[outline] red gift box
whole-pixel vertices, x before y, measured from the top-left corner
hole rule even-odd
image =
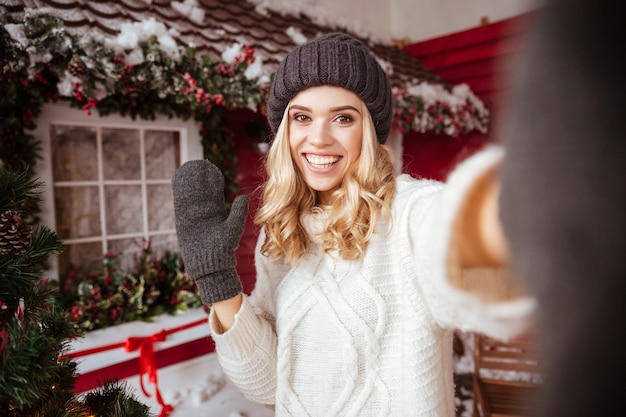
[[[77,366],[76,392],[84,392],[101,386],[104,381],[115,379],[120,380],[137,374],[140,379],[140,385],[145,395],[149,397],[147,383],[153,384],[157,400],[163,407],[162,415],[166,415],[169,406],[163,402],[158,387],[158,369],[164,367],[210,353],[214,351],[214,344],[210,336],[207,313],[203,308],[197,308],[181,314],[156,316],[151,322],[136,321],[90,332],[83,337],[71,342],[68,356],[75,358]]]

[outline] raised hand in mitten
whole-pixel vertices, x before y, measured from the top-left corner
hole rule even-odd
[[[235,198],[229,215],[226,214],[224,195],[224,178],[219,169],[208,160],[194,160],[185,163],[175,171],[172,181],[176,230],[182,257],[188,275],[196,282],[203,304],[208,304],[234,297],[242,291],[242,286],[236,270],[235,252],[243,232],[248,209],[248,197],[243,195]]]

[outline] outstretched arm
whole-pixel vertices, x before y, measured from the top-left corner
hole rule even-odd
[[[468,193],[466,198],[460,209],[454,228],[452,241],[457,253],[460,266],[464,268],[485,267],[496,267],[505,265],[508,260],[508,250],[506,238],[500,221],[499,210],[499,200],[500,186],[498,178],[498,168],[494,167],[489,170],[479,177]]]

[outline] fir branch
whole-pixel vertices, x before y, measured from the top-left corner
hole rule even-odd
[[[0,256],[0,299],[6,299],[7,295],[12,294],[24,295],[32,284],[41,278],[40,274],[46,270],[48,257],[53,254],[61,253],[64,247],[58,239],[56,233],[44,226],[39,226],[33,233],[28,250],[24,254],[17,256],[11,254],[7,254]]]
[[[98,389],[90,392],[85,395],[85,403],[94,415],[101,417],[147,417],[154,416],[146,405],[140,403],[126,393],[127,389],[126,383],[115,380],[105,380]]]
[[[19,171],[15,172],[4,167],[0,167],[0,213],[8,211],[14,211],[25,217],[30,214],[39,204],[44,184],[41,180],[30,178],[31,174],[29,171]]]
[[[30,257],[30,261],[31,267],[28,272],[37,274],[43,271],[47,268],[47,260],[50,255],[58,255],[64,250],[64,246],[55,232],[46,226],[38,226],[33,233],[28,250],[25,255],[26,256]]]
[[[0,378],[0,385],[4,387],[0,395],[0,404],[10,404],[17,409],[28,408],[35,404],[49,400],[53,394],[53,389],[67,389],[71,391],[74,387],[59,387],[59,382],[67,374],[73,375],[75,368],[75,363],[59,364],[56,359],[63,342],[56,337],[40,327],[40,323],[24,321],[15,319],[9,321],[6,327],[8,335],[1,361]]]

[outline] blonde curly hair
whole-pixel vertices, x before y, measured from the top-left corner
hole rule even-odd
[[[323,208],[318,207],[316,191],[308,187],[291,157],[288,127],[288,105],[285,111],[266,159],[266,171],[268,176],[262,190],[262,204],[254,219],[255,223],[263,226],[266,236],[261,248],[261,253],[273,261],[285,261],[293,265],[297,263],[307,251],[310,239],[301,222],[301,214],[322,211],[327,212],[330,220],[327,229],[321,235],[321,247],[324,252],[336,251],[345,260],[355,260],[363,257],[369,241],[376,230],[378,219],[391,219],[391,201],[395,193],[395,183],[392,152],[389,147],[378,142],[372,118],[365,104],[361,102],[363,138],[360,156],[346,174],[339,188],[332,193],[329,204]]]

